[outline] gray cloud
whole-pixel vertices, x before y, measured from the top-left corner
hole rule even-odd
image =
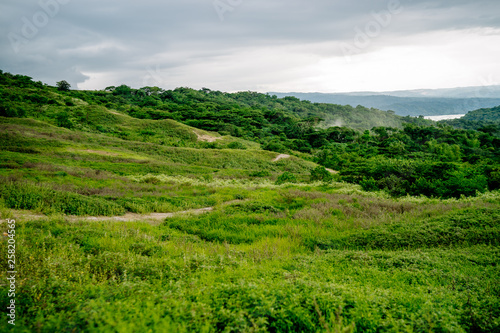
[[[182,85],[193,86],[202,84],[215,89],[261,89],[277,85],[286,90],[285,82],[298,80],[305,77],[300,68],[305,68],[308,62],[343,56],[338,43],[353,43],[358,30],[365,31],[374,20],[374,13],[387,13],[390,3],[398,0],[361,0],[354,3],[336,0],[232,0],[183,0],[107,1],[43,0],[37,1],[18,0],[0,5],[0,68],[6,71],[25,74],[52,84],[66,78],[74,87],[90,78],[94,88],[104,88],[99,84],[118,83],[140,86],[145,82],[163,84],[166,89]],[[491,34],[497,34],[500,27],[500,2],[493,0],[467,1],[463,0],[434,1],[400,0],[401,10],[390,16],[390,24],[381,28],[369,46],[358,50],[362,54],[407,43],[411,45],[414,36],[467,29],[491,28]],[[223,4],[218,10],[214,4]]]

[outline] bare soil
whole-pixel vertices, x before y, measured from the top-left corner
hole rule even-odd
[[[273,158],[273,162],[276,162],[282,159],[286,159],[291,157],[290,155],[286,154],[282,154],[278,155],[274,160]]]

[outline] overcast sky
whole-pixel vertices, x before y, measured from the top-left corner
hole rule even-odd
[[[154,86],[170,89],[181,86],[226,91],[335,92],[358,91],[382,91],[427,88],[443,88],[500,84],[500,0],[465,0],[430,1],[408,0],[207,0],[39,0],[3,0],[0,4],[0,69],[13,73],[24,74],[52,85],[63,78],[79,89],[102,89],[111,85],[127,84],[133,87]]]

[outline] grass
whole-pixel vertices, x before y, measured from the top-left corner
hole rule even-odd
[[[97,198],[88,197],[74,193],[55,191],[43,186],[38,186],[28,183],[4,183],[0,185],[0,197],[4,199],[4,203],[7,208],[31,210],[48,214],[61,213],[71,215],[84,215],[107,216],[122,215],[126,212],[122,207],[114,203]]]
[[[144,223],[67,222],[63,219],[20,221],[17,230],[19,270],[18,302],[22,303],[16,328],[20,331],[106,331],[129,332],[140,330],[185,332],[196,331],[333,331],[338,328],[360,332],[375,331],[397,332],[416,331],[466,332],[471,331],[495,332],[499,328],[498,283],[500,276],[497,265],[500,253],[497,246],[483,244],[425,245],[416,242],[411,250],[401,245],[389,250],[384,246],[361,250],[349,249],[312,250],[293,234],[264,237],[240,244],[200,238],[189,232],[183,232],[169,225],[155,226]],[[363,230],[355,228],[340,233],[337,237]],[[8,300],[5,292],[0,299],[3,306]],[[0,263],[5,267],[6,259],[2,257]]]
[[[272,162],[276,154],[226,136],[209,147],[195,139],[189,127],[169,121],[154,123],[116,114],[106,115],[106,110],[81,104],[82,110],[89,110],[89,128],[70,130],[53,126],[41,120],[0,118],[0,219],[16,218],[17,312],[15,332],[405,332],[500,332],[499,280],[500,192],[487,192],[476,197],[444,200],[415,197],[392,198],[382,192],[363,192],[360,186],[334,182],[310,182],[310,174],[316,165],[297,157]],[[213,211],[202,214],[179,214],[155,224],[143,222],[87,221],[70,216],[120,215],[126,213],[177,212],[213,206]],[[6,285],[0,285],[0,306],[5,308],[9,300]],[[1,279],[7,272],[7,255],[0,255]],[[27,209],[47,217],[23,217],[19,209]],[[93,126],[108,117],[113,120],[106,129]],[[276,181],[283,174],[294,181],[276,185]],[[7,241],[1,238],[0,253],[7,254]],[[7,320],[1,320],[0,331],[8,331]],[[226,148],[233,142],[241,142],[237,149]],[[6,232],[6,223],[1,223],[0,232]],[[46,109],[46,116],[57,110]]]

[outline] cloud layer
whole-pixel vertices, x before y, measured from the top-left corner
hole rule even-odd
[[[469,1],[363,0],[352,2],[333,0],[181,0],[107,1],[45,0],[33,1],[18,0],[0,5],[0,69],[14,73],[26,74],[50,84],[63,79],[82,89],[101,89],[106,86],[123,83],[136,87],[154,85],[172,89],[178,86],[203,87],[228,91],[243,90],[272,91],[319,91],[326,92],[450,87],[499,83],[500,76],[500,3],[496,0]]]

